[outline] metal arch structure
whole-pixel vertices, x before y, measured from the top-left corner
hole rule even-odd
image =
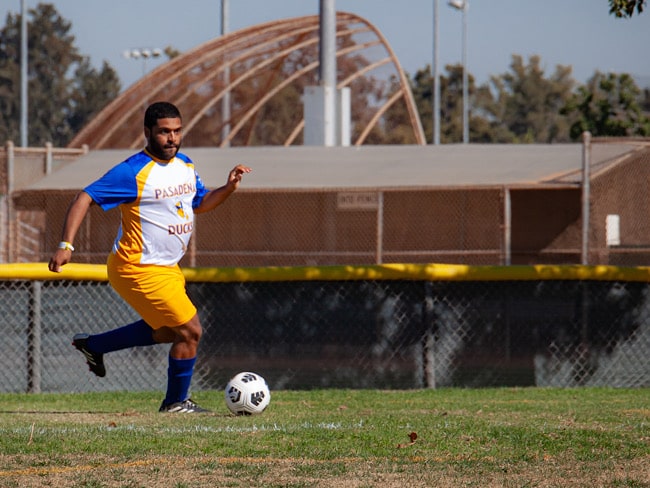
[[[184,145],[193,147],[268,145],[290,145],[299,143],[304,123],[300,98],[306,86],[318,85],[319,33],[319,16],[306,16],[269,22],[230,33],[203,44],[163,64],[132,85],[102,110],[70,143],[67,147],[80,147],[85,144],[92,149],[108,149],[139,148],[143,143],[143,110],[150,102],[166,100],[176,104],[184,115]],[[382,116],[395,104],[402,103],[412,130],[412,144],[425,145],[426,141],[408,79],[387,41],[375,26],[355,14],[337,12],[337,88],[350,87],[352,106],[353,145],[365,144],[370,133],[381,124]],[[231,102],[230,119],[223,120],[221,102],[227,93]],[[267,141],[265,130],[273,133],[272,142]]]

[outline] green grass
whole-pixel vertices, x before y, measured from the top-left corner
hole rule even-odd
[[[0,486],[145,487],[256,486],[285,487],[320,486],[575,486],[650,487],[650,390],[646,389],[457,389],[402,391],[350,390],[274,391],[270,407],[260,416],[235,417],[228,414],[220,391],[196,393],[195,400],[215,412],[207,415],[173,415],[157,413],[160,393],[26,394],[0,394]]]

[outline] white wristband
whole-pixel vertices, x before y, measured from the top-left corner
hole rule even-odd
[[[66,250],[73,251],[75,250],[72,244],[68,242],[64,241],[62,241],[58,244],[58,248],[61,249]]]

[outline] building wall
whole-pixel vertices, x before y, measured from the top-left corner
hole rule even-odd
[[[605,170],[594,175],[591,186],[592,200],[591,209],[590,242],[593,249],[591,259],[595,262],[622,265],[650,264],[650,149],[638,153]],[[609,214],[620,216],[620,245],[607,246],[606,235],[606,219]]]
[[[395,188],[380,190],[339,191],[331,190],[240,190],[212,213],[198,215],[191,248],[181,264],[185,266],[282,266],[364,264],[398,262],[504,265],[506,252],[505,188],[458,187],[454,188]],[[591,189],[589,241],[589,264],[650,265],[650,197],[647,190],[650,150],[593,174]],[[582,236],[582,192],[578,184],[559,184],[555,187],[543,186],[510,189],[511,227],[511,264],[579,264],[581,260]],[[17,192],[12,201],[21,219],[33,226],[29,239],[18,236],[18,261],[47,261],[60,238],[64,215],[76,191]],[[75,262],[104,263],[119,223],[119,210],[105,212],[93,205],[75,241]],[[621,245],[608,247],[605,238],[605,219],[608,214],[620,215]],[[38,214],[39,218],[30,218],[29,212]]]

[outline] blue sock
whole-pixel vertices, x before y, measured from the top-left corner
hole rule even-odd
[[[196,357],[189,359],[177,359],[169,356],[168,379],[167,393],[163,403],[167,405],[178,402],[185,401],[189,395],[189,390],[193,372],[194,365],[196,361]]]
[[[153,338],[152,330],[143,319],[135,322],[100,334],[90,336],[87,343],[89,348],[93,351],[101,354],[128,348],[139,346],[147,346],[156,344]]]

